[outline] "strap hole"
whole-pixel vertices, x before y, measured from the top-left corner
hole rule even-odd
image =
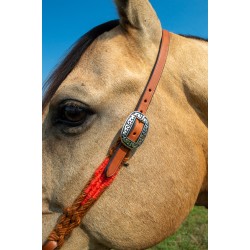
[[[149,93],[150,92],[153,90],[149,89]]]
[[[144,101],[146,104],[147,100],[147,99],[145,99]]]
[[[140,110],[141,113],[144,111]]]
[[[136,132],[134,132],[133,135],[136,135]]]

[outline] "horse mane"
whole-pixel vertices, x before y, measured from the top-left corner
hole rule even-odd
[[[72,46],[68,54],[66,54],[65,58],[60,62],[56,68],[45,82],[43,85],[43,93],[44,93],[42,105],[42,111],[44,109],[56,91],[67,76],[73,69],[76,65],[82,55],[93,41],[99,36],[105,32],[109,31],[115,27],[119,25],[119,20],[113,20],[104,23],[95,27],[89,31],[77,40]],[[202,38],[190,35],[179,35],[189,38],[207,41],[207,39]]]
[[[181,36],[192,39],[203,41],[208,42],[208,38],[204,38],[196,36],[190,35],[178,34]]]
[[[44,95],[42,105],[42,111],[44,109],[60,85],[65,79],[70,72],[71,72],[78,62],[80,58],[89,46],[97,37],[119,25],[119,20],[113,20],[102,24],[95,27],[89,31],[77,40],[73,45],[69,52],[45,82],[43,86],[43,91]]]

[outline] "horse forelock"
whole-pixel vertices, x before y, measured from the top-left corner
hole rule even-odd
[[[119,20],[112,20],[97,26],[92,29],[85,34],[77,40],[68,53],[61,62],[56,68],[45,82],[43,86],[43,93],[44,93],[42,105],[42,109],[43,111],[61,84],[76,65],[86,50],[95,39],[99,36],[105,32],[109,31],[119,25]]]

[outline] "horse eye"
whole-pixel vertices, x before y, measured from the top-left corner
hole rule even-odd
[[[63,110],[63,115],[66,120],[72,122],[78,122],[84,119],[86,115],[85,111],[80,107],[72,106],[65,106]]]
[[[57,118],[57,122],[70,126],[78,126],[84,123],[84,122],[89,114],[91,114],[91,111],[88,110],[85,106],[85,105],[79,102],[73,101],[69,101],[62,104],[61,104],[59,108],[59,112]]]

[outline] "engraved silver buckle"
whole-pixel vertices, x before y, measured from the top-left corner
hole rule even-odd
[[[147,134],[149,126],[149,123],[147,118],[145,115],[138,111],[134,111],[129,115],[124,124],[121,131],[121,142],[127,147],[131,149],[133,149],[139,147],[143,142]],[[144,124],[141,132],[136,142],[133,141],[128,138],[128,136],[131,132],[134,126],[135,126],[136,118]]]

